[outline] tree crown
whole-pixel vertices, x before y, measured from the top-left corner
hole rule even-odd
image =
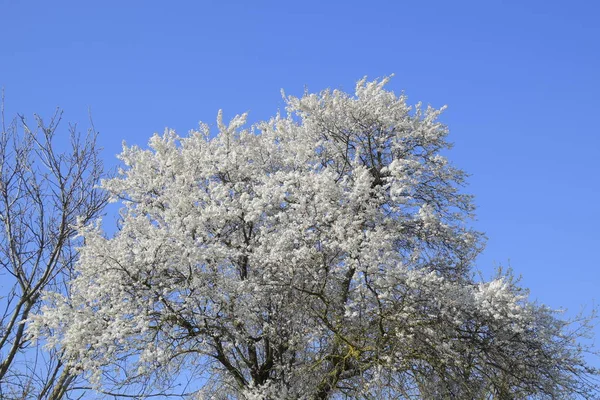
[[[172,131],[151,137],[148,149],[125,146],[120,157],[124,164],[119,177],[105,181],[102,186],[123,203],[121,227],[114,237],[106,238],[97,225],[80,227],[84,242],[69,300],[58,293],[47,293],[44,313],[33,318],[33,331],[50,333],[50,342],[62,348],[73,369],[88,371],[95,383],[117,363],[122,365],[118,386],[151,376],[166,379],[181,367],[194,369],[203,382],[197,396],[248,399],[326,399],[344,395],[360,398],[523,398],[527,396],[553,398],[575,394],[593,395],[590,372],[573,332],[547,308],[527,301],[527,294],[508,273],[486,283],[473,279],[473,262],[482,247],[482,236],[467,226],[473,209],[471,198],[460,190],[466,176],[440,153],[449,147],[447,127],[437,120],[442,110],[407,105],[406,98],[385,89],[388,79],[376,81],[359,80],[354,96],[337,90],[286,98],[287,112],[245,130],[245,114],[225,124],[219,112],[217,136],[212,137],[206,124],[182,138]]]

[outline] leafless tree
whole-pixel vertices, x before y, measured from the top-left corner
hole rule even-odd
[[[0,145],[0,399],[61,399],[77,379],[55,351],[45,351],[39,343],[31,343],[26,334],[27,318],[41,306],[41,293],[47,289],[68,291],[66,284],[77,256],[76,225],[87,223],[99,216],[107,202],[107,195],[96,187],[105,173],[96,140],[97,134],[92,123],[86,134],[79,134],[76,125],[69,125],[64,135],[58,130],[63,115],[59,109],[47,122],[36,114],[32,125],[21,115],[7,121],[4,114],[4,99],[2,99]]]

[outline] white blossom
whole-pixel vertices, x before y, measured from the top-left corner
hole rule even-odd
[[[466,176],[439,153],[448,147],[446,127],[437,120],[442,110],[407,106],[407,98],[385,90],[386,80],[358,82],[354,96],[337,90],[287,98],[287,113],[245,129],[245,114],[226,124],[218,112],[218,133],[212,139],[205,125],[183,138],[169,130],[150,139],[148,150],[125,146],[120,157],[125,166],[118,177],[104,182],[103,187],[123,202],[121,230],[107,239],[97,225],[80,229],[85,240],[69,300],[56,293],[46,293],[47,306],[31,322],[33,334],[50,334],[49,343],[61,347],[66,357],[97,379],[124,356],[132,355],[131,368],[143,374],[180,361],[211,367],[212,374],[198,398],[215,398],[213,389],[239,399],[323,399],[345,394],[356,397],[391,398],[392,394],[428,398],[482,398],[486,392],[496,398],[554,397],[588,388],[581,378],[585,366],[576,347],[556,341],[564,327],[548,309],[529,303],[523,291],[506,275],[485,283],[472,279],[473,261],[482,247],[481,235],[467,227],[473,208],[470,197],[459,190]]]

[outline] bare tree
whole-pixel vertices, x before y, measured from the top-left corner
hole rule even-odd
[[[76,125],[68,125],[68,135],[61,139],[58,129],[63,113],[58,109],[48,122],[35,114],[35,125],[31,127],[22,114],[8,121],[4,114],[4,100],[2,99],[2,130],[0,136],[0,398],[15,399],[20,398],[57,399],[62,398],[76,378],[61,359],[57,351],[45,351],[40,344],[33,344],[26,334],[27,318],[40,307],[42,291],[52,288],[68,295],[65,283],[68,279],[77,256],[76,225],[86,223],[99,216],[107,202],[107,195],[97,187],[104,173],[96,140],[97,134],[92,124],[86,135],[78,133]]]

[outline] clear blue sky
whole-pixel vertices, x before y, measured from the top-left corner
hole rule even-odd
[[[396,91],[405,90],[411,101],[450,106],[442,120],[450,126],[454,150],[449,154],[454,163],[472,174],[468,191],[475,195],[479,213],[475,226],[489,235],[488,247],[479,260],[480,268],[489,272],[493,265],[510,263],[532,290],[532,297],[555,307],[564,306],[574,311],[597,300],[600,283],[600,123],[600,3],[593,1],[300,1],[34,1],[0,0],[0,85],[5,88],[8,112],[50,114],[58,105],[65,110],[65,119],[86,125],[87,111],[90,107],[108,165],[115,165],[121,142],[144,145],[151,134],[172,126],[181,134],[196,127],[199,120],[214,123],[218,108],[224,108],[226,117],[250,110],[252,120],[267,118],[283,106],[279,89],[299,96],[305,87],[314,92],[328,87],[352,90],[355,81],[365,75],[374,78],[396,73],[390,87]]]

